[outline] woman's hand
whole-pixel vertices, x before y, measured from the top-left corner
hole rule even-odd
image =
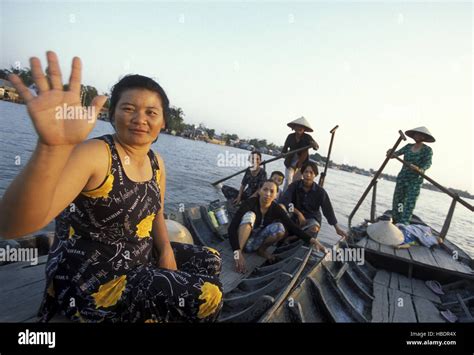
[[[245,273],[246,271],[246,266],[245,259],[243,255],[243,252],[239,250],[235,251],[234,253],[235,267],[237,272],[241,273]]]
[[[63,90],[62,77],[57,57],[54,52],[47,51],[48,67],[48,77],[43,73],[40,60],[34,56],[30,60],[32,75],[39,92],[38,96],[33,95],[18,76],[13,74],[8,77],[26,103],[29,114],[39,137],[39,141],[48,146],[75,145],[85,140],[95,125],[97,116],[106,100],[106,96],[98,96],[94,98],[92,105],[88,110],[81,106],[80,96],[81,86],[81,60],[76,56],[72,62],[72,67],[68,91]]]
[[[347,238],[348,237],[346,232],[336,224],[334,227],[336,231],[337,234],[342,237],[342,240],[346,240]]]
[[[393,153],[392,149],[388,149],[390,150],[387,150],[386,156],[391,158],[391,159],[395,157],[395,155]]]
[[[166,247],[165,247],[160,250],[160,255],[158,263],[158,267],[170,270],[177,270],[177,266],[175,258],[174,253],[170,245]]]
[[[422,171],[419,167],[413,164],[410,164],[410,168],[415,171],[419,173],[423,172]]]
[[[310,240],[310,244],[318,251],[322,251],[325,255],[327,252],[326,248],[315,238],[311,238]]]

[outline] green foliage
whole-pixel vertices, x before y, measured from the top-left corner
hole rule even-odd
[[[1,69],[0,72],[0,79],[8,80],[8,75],[13,73],[17,75],[22,79],[26,86],[30,86],[34,82],[32,76],[32,74],[30,68],[24,67],[26,68],[18,68],[18,69],[11,66],[10,69]]]
[[[170,107],[169,114],[167,129],[171,131],[175,131],[178,133],[182,132],[185,128],[184,117],[184,113],[182,109],[178,107]]]
[[[208,129],[206,130],[210,139],[213,139],[215,135],[215,130],[213,129]]]

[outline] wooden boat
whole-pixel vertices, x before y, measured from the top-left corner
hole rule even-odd
[[[223,273],[223,280],[225,287],[224,309],[219,321],[300,322],[448,322],[446,321],[472,322],[474,311],[474,283],[468,278],[444,279],[441,288],[443,295],[436,294],[424,282],[430,280],[441,281],[434,273],[427,279],[421,279],[400,273],[366,261],[362,266],[354,262],[334,261],[327,257],[312,252],[304,254],[302,242],[295,242],[284,247],[277,248],[275,252],[287,258],[275,265],[260,266],[244,277],[231,278],[232,273]],[[197,209],[186,211],[189,228],[203,240],[208,240],[211,233],[210,228],[201,222]],[[346,248],[355,247],[346,243],[339,245],[326,239],[326,246]],[[323,226],[320,239],[329,234],[327,227]],[[220,250],[225,256],[229,247],[226,242]],[[290,269],[297,270],[290,282],[290,275],[285,275]],[[285,252],[295,255],[294,261],[289,261]],[[207,210],[201,206],[198,211],[203,215],[207,215]],[[471,260],[466,253],[462,251],[464,261]],[[228,201],[226,206],[232,212],[232,206]],[[305,255],[305,259],[301,262],[301,255]]]

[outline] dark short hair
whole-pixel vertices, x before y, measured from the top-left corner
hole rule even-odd
[[[280,171],[273,171],[271,174],[271,178],[273,175],[277,175],[282,177],[283,178],[285,177],[283,173]]]
[[[301,168],[301,173],[303,173],[309,166],[313,171],[316,176],[317,175],[319,174],[319,170],[317,164],[315,162],[311,161],[308,161],[304,163]]]
[[[255,154],[259,156],[260,159],[262,159],[262,155],[260,151],[256,150],[252,151],[250,154],[250,156],[255,155]]]
[[[269,179],[266,180],[260,183],[259,188],[259,189],[263,187],[264,184],[268,182],[269,183],[271,183],[275,185],[278,191],[278,186],[273,180]]]
[[[148,77],[136,74],[132,75],[128,75],[119,80],[113,87],[111,91],[109,110],[109,117],[110,121],[114,126],[114,117],[116,106],[120,99],[123,92],[130,89],[145,89],[157,93],[160,97],[162,102],[163,116],[166,128],[168,125],[170,106],[169,100],[163,88],[154,80]]]

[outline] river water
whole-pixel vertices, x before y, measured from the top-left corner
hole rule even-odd
[[[165,199],[165,207],[167,211],[175,210],[180,206],[206,203],[224,197],[210,184],[245,167],[235,165],[245,159],[249,152],[236,148],[205,143],[162,134],[152,148],[160,153],[165,161],[167,172],[167,191]],[[0,121],[1,125],[0,136],[0,196],[2,196],[6,188],[27,162],[36,144],[36,134],[24,106],[0,101]],[[328,192],[341,225],[347,226],[347,218],[370,181],[369,177],[332,169],[329,168],[324,186]],[[440,231],[452,199],[443,193],[422,189],[414,212],[431,226]],[[447,237],[474,257],[473,222],[472,213],[458,203]],[[380,180],[377,189],[377,212],[382,213],[391,207],[391,200],[395,186],[394,182]],[[371,195],[369,195],[355,216],[352,223],[354,225],[369,217]],[[113,132],[111,124],[99,120],[90,136],[94,137]],[[283,161],[279,160],[267,165],[268,176],[272,170],[284,171]],[[240,186],[241,174],[225,182],[236,187]],[[272,157],[264,155],[264,160]],[[473,200],[466,199],[473,205]],[[337,149],[337,143],[332,149]]]

